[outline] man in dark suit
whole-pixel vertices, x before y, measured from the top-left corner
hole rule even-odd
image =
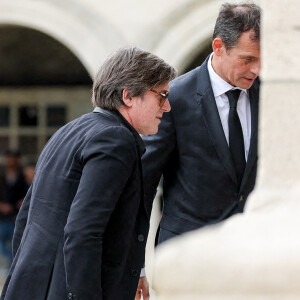
[[[91,300],[130,300],[141,298],[141,288],[145,299],[149,299],[144,277],[139,280],[144,261],[145,244],[147,239],[149,218],[145,209],[140,159],[145,150],[143,141],[139,134],[155,134],[163,114],[171,109],[166,97],[169,89],[169,81],[175,78],[175,70],[161,59],[151,53],[135,48],[126,48],[118,51],[105,62],[94,79],[93,94],[94,112],[84,115],[61,128],[49,141],[42,152],[37,164],[35,176],[17,219],[13,243],[14,260],[0,298],[7,300],[62,300],[66,299]],[[139,281],[139,290],[136,296]]]
[[[219,222],[238,212],[242,212],[249,193],[253,190],[255,184],[257,164],[258,106],[259,92],[258,76],[260,69],[260,9],[257,5],[247,3],[238,5],[226,4],[222,6],[215,26],[212,46],[214,51],[201,66],[175,79],[170,85],[169,99],[172,109],[170,113],[165,115],[157,135],[145,136],[146,152],[142,160],[145,186],[145,198],[150,211],[159,180],[163,174],[163,209],[159,235],[159,243],[188,231]],[[237,90],[237,98],[231,103],[231,90]]]

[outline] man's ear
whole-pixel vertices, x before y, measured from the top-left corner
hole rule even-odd
[[[127,88],[125,88],[122,93],[122,99],[124,103],[127,107],[131,107],[133,103],[133,101],[132,97],[129,97],[129,92]]]
[[[223,52],[225,48],[226,51],[225,46],[221,38],[215,38],[212,43],[212,47],[215,54],[215,55],[220,56]]]

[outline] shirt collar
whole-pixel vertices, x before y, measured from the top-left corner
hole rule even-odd
[[[215,98],[224,94],[228,91],[232,89],[240,89],[240,90],[245,92],[248,96],[248,90],[233,86],[220,77],[214,70],[212,66],[212,57],[214,54],[212,53],[209,58],[208,65],[208,70],[212,88]]]

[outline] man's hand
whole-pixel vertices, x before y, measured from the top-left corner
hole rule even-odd
[[[150,297],[149,292],[149,285],[146,276],[142,276],[144,277],[140,277],[135,298],[135,300],[139,300],[141,299],[145,300],[149,300]],[[140,297],[144,296],[143,297],[143,298]]]

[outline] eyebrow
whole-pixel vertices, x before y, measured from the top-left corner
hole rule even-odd
[[[253,59],[258,59],[258,57],[250,55],[240,55],[240,58]]]

